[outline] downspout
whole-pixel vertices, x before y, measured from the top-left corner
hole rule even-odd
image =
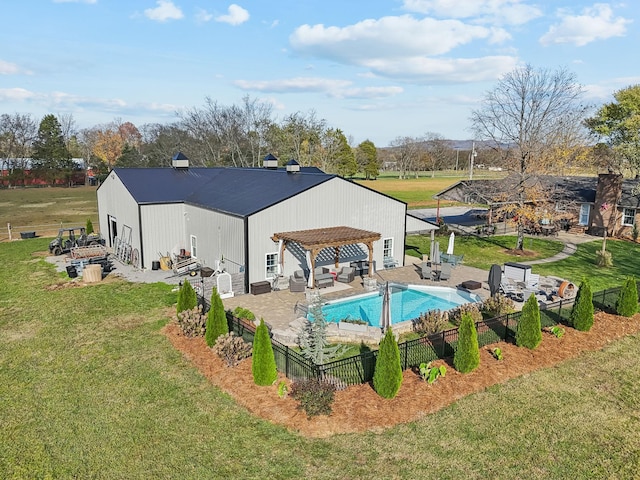
[[[245,276],[244,282],[245,286],[245,292],[249,293],[250,291],[249,273],[250,273],[249,248],[249,232],[248,230],[249,226],[248,221],[248,217],[244,217],[244,242],[245,246],[244,250],[245,250],[244,254]]]
[[[140,258],[140,269],[144,269],[145,268],[144,261],[144,250],[143,237],[142,226],[141,211],[141,207],[139,203],[138,206],[138,213],[139,235],[139,242],[140,248],[139,246]]]

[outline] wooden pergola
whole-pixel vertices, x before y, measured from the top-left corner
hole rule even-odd
[[[381,239],[380,233],[374,232],[343,226],[276,233],[272,236],[272,240],[280,243],[279,260],[283,263],[284,251],[288,243],[293,242],[299,245],[305,250],[310,253],[311,262],[310,281],[312,281],[315,269],[316,258],[321,250],[327,248],[334,248],[334,253],[335,267],[339,267],[340,246],[351,245],[360,243],[365,244],[368,248],[368,254],[369,264],[373,266],[373,242]],[[369,277],[373,276],[373,268],[369,268]]]

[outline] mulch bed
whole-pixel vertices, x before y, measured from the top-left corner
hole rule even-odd
[[[237,367],[229,368],[206,345],[203,338],[186,338],[177,324],[172,321],[161,330],[176,348],[208,379],[253,414],[309,437],[326,437],[336,434],[370,430],[379,431],[397,424],[410,422],[443,408],[468,395],[539,369],[552,366],[585,352],[598,350],[615,340],[640,331],[640,314],[627,318],[598,312],[595,317],[593,328],[588,332],[580,332],[568,327],[562,339],[545,332],[540,346],[533,351],[503,342],[481,348],[479,369],[467,374],[460,374],[452,368],[450,359],[437,361],[434,365],[447,364],[447,376],[430,385],[425,382],[413,371],[405,371],[402,386],[397,396],[390,400],[379,397],[369,384],[353,386],[336,393],[332,414],[308,419],[305,413],[297,408],[297,402],[289,397],[281,399],[277,393],[280,380],[291,382],[281,375],[274,385],[267,387],[256,386],[253,382],[250,359],[243,360]],[[495,347],[502,348],[504,360],[498,361],[492,357],[491,349]]]

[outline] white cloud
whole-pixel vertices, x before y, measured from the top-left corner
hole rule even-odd
[[[156,4],[159,5],[155,8],[144,9],[144,15],[151,20],[162,22],[180,19],[184,16],[180,8],[168,0],[157,0]]]
[[[242,89],[273,93],[323,93],[332,98],[383,98],[399,94],[403,92],[403,88],[395,86],[373,87],[352,87],[352,82],[345,80],[340,80],[311,77],[295,77],[295,78],[266,81],[255,81],[239,80],[235,82],[235,85]]]
[[[0,100],[7,102],[12,101],[23,101],[31,99],[36,97],[36,94],[25,89],[21,88],[10,88],[8,89],[0,89]]]
[[[77,3],[96,4],[97,2],[97,0],[53,0],[53,3]]]
[[[595,4],[591,7],[584,8],[581,15],[572,15],[566,10],[559,10],[558,15],[561,19],[560,23],[552,26],[539,40],[541,44],[546,46],[554,44],[570,43],[580,47],[597,40],[601,40],[617,36],[624,36],[626,32],[626,25],[632,21],[621,17],[614,18],[612,8],[607,4]]]
[[[460,59],[440,58],[455,48],[480,39],[492,44],[501,42],[510,38],[509,33],[498,27],[487,28],[483,26],[469,25],[457,20],[438,20],[427,18],[419,20],[409,15],[395,17],[384,17],[378,20],[366,20],[347,27],[326,27],[322,25],[303,25],[297,28],[290,37],[290,45],[299,54],[324,58],[340,63],[365,67],[377,75],[406,80],[422,82],[468,81],[494,79],[513,68],[517,62],[515,57],[502,55]]]
[[[208,22],[213,19],[213,15],[203,9],[198,9],[195,16],[197,22],[200,23],[204,23]]]
[[[409,15],[385,17],[378,20],[368,19],[346,27],[326,27],[322,24],[314,25],[303,25],[297,28],[289,38],[293,49],[302,54],[328,57],[336,61],[355,64],[360,63],[360,59],[374,56],[378,58],[395,58],[399,56],[410,57],[416,55],[438,55],[446,53],[454,48],[478,39],[496,39],[502,31],[505,39],[509,35],[501,29],[469,25],[457,20],[438,20],[427,18],[419,20]]]
[[[228,8],[228,15],[221,15],[215,18],[216,21],[236,26],[248,21],[249,17],[249,12],[243,8],[235,4],[231,4]]]
[[[521,0],[404,0],[403,8],[408,11],[436,16],[442,18],[473,18],[482,23],[520,25],[526,23],[543,15],[540,9]]]
[[[24,69],[20,67],[16,64],[0,60],[0,75],[8,75],[27,74],[31,74],[32,72],[28,70]]]

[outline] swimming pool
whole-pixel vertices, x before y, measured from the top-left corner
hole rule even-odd
[[[430,310],[449,310],[462,304],[480,301],[480,297],[474,294],[448,287],[444,287],[413,285],[401,285],[389,283],[390,290],[391,324],[397,324],[418,318],[420,314]],[[378,327],[382,308],[383,295],[379,291],[338,300],[330,301],[322,305],[322,311],[327,322],[338,322],[346,319],[366,321],[369,326]]]

